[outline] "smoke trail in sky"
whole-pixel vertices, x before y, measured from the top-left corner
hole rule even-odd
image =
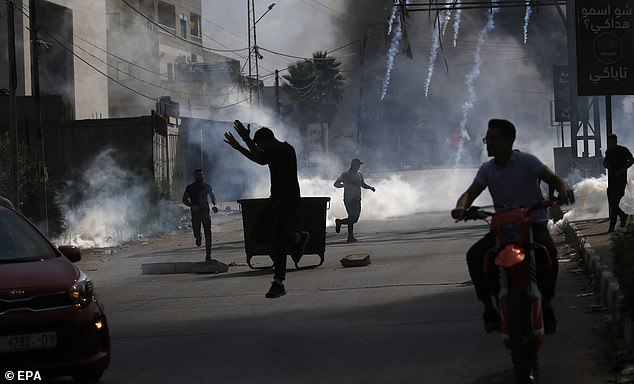
[[[451,10],[447,10],[446,12],[445,10],[445,16],[443,20],[443,29],[442,31],[443,37],[446,33],[447,27],[449,24],[451,17],[452,13]]]
[[[453,38],[453,47],[456,47],[460,28],[461,17],[461,13],[462,11],[460,7],[461,1],[457,0],[456,5],[458,7],[454,16],[454,22],[453,29],[454,33]]]
[[[388,37],[392,32],[393,26],[397,13],[397,8],[395,5],[392,9],[392,10],[388,23],[388,33],[387,31]],[[396,2],[395,0],[395,4],[396,6]]]
[[[429,65],[427,77],[425,83],[425,97],[429,96],[428,95],[429,89],[434,70],[434,66],[437,56],[437,52],[440,46],[440,38],[439,31],[442,27],[443,32],[445,30],[449,22],[451,14],[451,11],[443,11],[444,16],[438,18],[432,31],[433,37],[433,42],[432,47],[430,53]]]
[[[437,51],[439,47],[440,43],[439,33],[438,32],[439,25],[437,22],[432,31],[433,37],[433,42],[432,47],[430,53],[429,64],[427,76],[425,83],[425,97],[429,96],[428,95],[430,85],[432,76],[433,76],[434,66],[437,56]]]
[[[527,42],[528,36],[528,26],[531,14],[532,14],[532,9],[530,5],[530,0],[526,0],[526,10],[524,18],[524,44],[528,43]]]
[[[385,77],[383,81],[383,85],[381,97],[381,100],[383,100],[388,89],[391,77],[391,74],[394,64],[395,57],[398,52],[399,45],[402,37],[402,25],[401,18],[397,18],[397,23],[396,28],[388,53]]]
[[[481,49],[484,42],[489,33],[495,29],[494,17],[498,10],[496,7],[492,7],[488,12],[488,18],[486,24],[479,34],[476,49],[474,53],[474,66],[470,72],[466,75],[466,82],[468,98],[465,102],[462,107],[463,116],[460,125],[461,132],[466,132],[468,116],[469,112],[473,109],[474,105],[477,100],[477,96],[475,91],[474,84],[475,80],[479,77],[481,64]],[[456,164],[459,164],[462,155],[464,140],[470,140],[468,133],[465,135],[461,135],[461,140],[457,154]],[[492,3],[494,6],[497,1],[493,1]]]

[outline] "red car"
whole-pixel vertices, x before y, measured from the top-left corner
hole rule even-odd
[[[57,248],[32,224],[23,216],[4,204],[0,204],[0,369],[0,373],[11,371],[15,373],[28,371],[44,378],[58,376],[71,376],[77,381],[86,382],[97,381],[110,363],[110,336],[103,306],[95,295],[92,281],[73,263],[81,259],[79,248],[71,246],[61,246]]]

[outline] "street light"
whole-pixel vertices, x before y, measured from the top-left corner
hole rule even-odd
[[[247,0],[247,6],[249,14],[248,20],[249,34],[249,41],[250,43],[251,29],[253,30],[253,52],[255,59],[256,80],[257,92],[257,100],[259,105],[260,99],[259,74],[259,65],[258,60],[264,58],[260,54],[258,50],[257,42],[256,25],[276,4],[275,2],[270,4],[265,12],[255,21],[255,12],[254,0]],[[251,51],[249,48],[249,82],[251,79],[252,74],[251,71]],[[251,103],[251,98],[252,86],[249,87],[250,93],[249,99]],[[251,27],[251,20],[254,20],[253,24]]]
[[[267,11],[265,11],[264,15],[263,13],[254,24],[253,28],[255,29],[255,25],[273,8],[276,4],[277,3],[273,3],[269,5]]]

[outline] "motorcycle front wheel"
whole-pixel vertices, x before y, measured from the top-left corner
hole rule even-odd
[[[533,333],[530,314],[531,303],[526,290],[518,288],[512,288],[508,294],[507,301],[509,336],[509,343],[515,375],[519,384],[539,384],[538,373],[537,346],[535,337]]]

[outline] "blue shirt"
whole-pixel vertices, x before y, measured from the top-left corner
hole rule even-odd
[[[517,151],[513,151],[509,162],[504,166],[495,165],[494,158],[482,164],[475,177],[474,181],[483,187],[488,188],[496,211],[511,208],[528,207],[542,200],[543,196],[539,187],[539,180],[538,175],[546,166],[534,155]],[[546,223],[548,219],[547,209],[537,209],[532,212],[535,223]]]

